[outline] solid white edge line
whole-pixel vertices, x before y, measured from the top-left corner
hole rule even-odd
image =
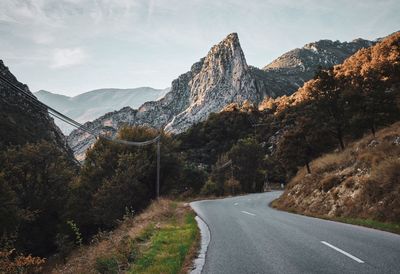
[[[341,249],[337,247],[336,247],[329,243],[324,241],[321,241],[321,243],[341,253],[345,255],[358,262],[359,263],[363,263],[365,262],[360,259]]]
[[[252,216],[257,216],[255,214],[245,211],[241,211],[241,212]]]
[[[190,272],[190,274],[201,274],[204,266],[205,264],[205,259],[209,243],[210,243],[211,236],[209,228],[207,224],[202,218],[197,215],[195,218],[196,221],[200,230],[201,239],[200,250],[199,250],[197,258],[193,261],[194,266]]]

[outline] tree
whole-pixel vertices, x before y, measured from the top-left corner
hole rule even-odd
[[[248,138],[239,140],[230,150],[227,154],[232,161],[233,173],[233,177],[237,179],[240,182],[241,188],[244,192],[254,192],[261,191],[263,186],[263,176],[260,170],[262,166],[264,157],[263,149],[261,147],[253,138]]]
[[[44,256],[55,250],[55,237],[57,233],[58,226],[62,225],[65,204],[69,194],[69,185],[77,170],[75,164],[66,156],[64,152],[53,144],[45,141],[13,147],[3,152],[0,157],[0,187],[2,191],[1,197],[2,207],[10,211],[1,213],[1,218],[6,218],[6,223],[1,222],[1,233],[17,232],[15,246],[18,251]]]
[[[117,224],[117,220],[121,219],[127,210],[139,211],[145,208],[156,195],[156,144],[138,147],[115,143],[101,138],[87,153],[85,162],[82,168],[79,178],[74,182],[70,201],[68,218],[75,222],[86,240],[100,229],[111,229]],[[161,157],[160,184],[161,194],[167,194],[176,191],[181,191],[182,165],[174,150],[175,144],[172,139],[162,133],[161,140]],[[153,139],[159,134],[157,130],[141,126],[135,127],[123,127],[118,133],[117,138],[130,141],[143,141]]]
[[[292,126],[284,133],[279,142],[276,150],[275,157],[277,161],[281,162],[287,171],[287,176],[288,178],[292,177],[297,170],[297,167],[305,165],[308,173],[311,173],[310,162],[315,158],[319,156],[324,152],[328,151],[331,147],[332,141],[329,137],[329,135],[325,128],[318,126],[317,118],[313,118],[314,112],[312,111],[307,112],[307,108],[303,108],[302,116],[299,115]],[[309,106],[308,110],[313,108]]]
[[[310,94],[317,108],[315,114],[314,119],[318,119],[320,126],[331,132],[337,139],[341,149],[345,149],[344,139],[344,135],[348,127],[347,104],[342,95],[342,91],[334,76],[333,68],[327,70],[321,70],[316,74],[315,81]]]
[[[125,212],[125,208],[139,210],[149,203],[151,199],[155,197],[156,157],[155,145],[150,145],[141,147],[131,146],[116,143],[103,139],[99,139],[91,149],[87,152],[85,162],[81,170],[79,178],[73,183],[72,194],[68,204],[68,219],[74,220],[86,240],[100,229],[109,229],[116,225],[115,221],[123,216]],[[158,133],[156,130],[145,127],[124,127],[118,133],[117,138],[130,141],[144,141],[154,138]]]

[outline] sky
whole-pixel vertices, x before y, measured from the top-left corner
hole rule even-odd
[[[396,0],[245,0],[62,0],[0,0],[0,57],[18,79],[29,86],[31,91],[46,90],[70,96],[99,88],[131,88],[145,86],[160,88],[168,88],[173,80],[190,69],[191,65],[207,54],[209,49],[232,32],[237,32],[248,64],[258,67],[262,67],[289,50],[300,47],[307,43],[323,39],[350,41],[356,38],[375,39],[400,30],[400,1]]]

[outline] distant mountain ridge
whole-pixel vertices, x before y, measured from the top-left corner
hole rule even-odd
[[[173,81],[171,89],[162,99],[144,104],[137,109],[125,108],[105,115],[85,125],[99,134],[106,132],[112,135],[123,125],[147,125],[158,128],[165,127],[166,131],[173,133],[179,133],[184,131],[194,124],[206,119],[210,113],[220,111],[227,105],[231,103],[241,103],[248,101],[257,104],[267,97],[275,98],[284,95],[289,95],[293,93],[307,81],[311,79],[319,67],[328,67],[339,63],[359,49],[370,46],[375,42],[360,39],[347,43],[334,42],[325,40],[309,44],[301,49],[296,49],[285,54],[262,69],[248,66],[236,33],[231,33],[223,41],[212,47],[206,56],[192,66],[190,70]],[[96,139],[79,131],[74,130],[67,139],[77,158],[83,160],[85,151]]]
[[[140,88],[126,89],[119,89],[113,88],[92,90],[73,97],[58,94],[43,90],[33,93],[37,98],[44,103],[56,109],[62,113],[76,120],[81,123],[91,121],[111,111],[115,111],[127,106],[135,108],[148,101],[154,101],[164,96],[168,89],[156,89],[149,87],[138,87]],[[61,121],[57,120],[55,122],[65,135],[69,134],[74,128],[71,126]]]

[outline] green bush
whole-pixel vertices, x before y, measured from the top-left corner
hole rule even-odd
[[[216,183],[210,180],[208,180],[204,185],[201,190],[200,194],[203,195],[218,195],[218,187]]]
[[[113,257],[101,257],[96,259],[96,263],[95,267],[98,272],[102,274],[114,274],[119,272],[119,268],[117,259]]]

